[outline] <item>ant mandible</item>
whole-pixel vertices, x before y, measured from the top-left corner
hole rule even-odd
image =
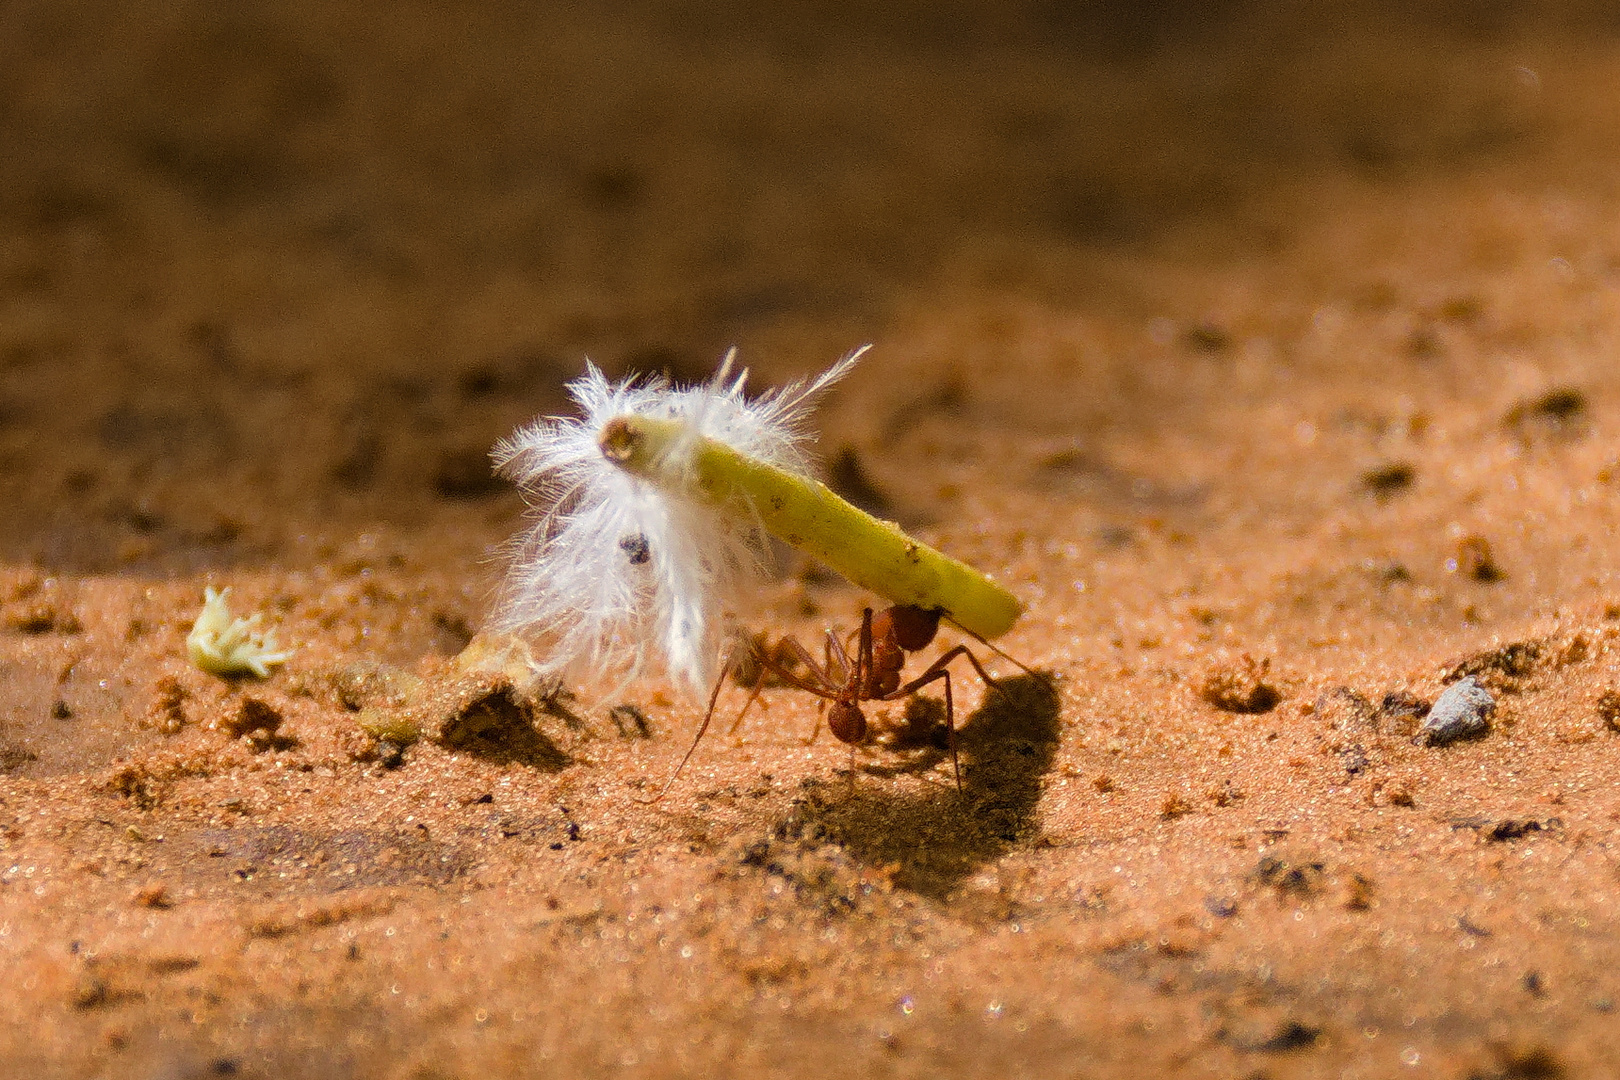
[[[823,661],[819,663],[797,639],[785,635],[773,650],[750,646],[758,666],[782,682],[828,701],[827,726],[836,738],[851,746],[852,774],[854,749],[865,740],[868,724],[860,703],[895,701],[906,697],[935,681],[944,680],[947,734],[957,789],[961,792],[961,776],[956,744],[951,680],[948,664],[964,655],[986,685],[1004,696],[1006,692],[965,645],[957,645],[939,656],[920,676],[901,685],[901,673],[907,654],[922,650],[935,639],[944,612],[910,605],[894,605],[875,614],[871,608],[864,609],[860,628],[852,636],[856,645],[854,657],[835,630],[826,631]],[[734,653],[715,683],[702,724],[672,777],[652,801],[660,800],[679,776],[712,722],[721,688],[738,658]],[[969,630],[965,632],[1027,672],[1028,668]],[[760,691],[757,684],[738,717],[738,723]],[[803,667],[803,674],[788,665],[794,661]],[[785,652],[790,658],[787,664],[780,659]]]

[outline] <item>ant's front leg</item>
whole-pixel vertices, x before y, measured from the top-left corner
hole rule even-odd
[[[669,779],[651,800],[637,800],[650,805],[659,801],[665,796],[681,774],[712,722],[721,690],[737,659],[735,651],[726,661],[716,679],[709,698],[704,718],[692,742]]]

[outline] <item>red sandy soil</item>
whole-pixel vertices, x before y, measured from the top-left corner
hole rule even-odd
[[[1620,426],[1620,24],[1603,5],[1200,5],[1197,17],[1120,0],[1098,6],[746,5],[4,5],[0,37],[0,1072],[15,1077],[917,1076],[1546,1078],[1620,1075],[1617,851]],[[730,736],[739,690],[666,799],[646,805],[687,747],[701,709],[655,681],[633,686],[616,714],[579,696],[481,713],[486,729],[382,747],[359,727],[345,672],[388,664],[445,693],[502,571],[492,552],[522,524],[522,500],[488,474],[487,448],[532,415],[558,411],[584,360],[699,379],[734,342],[762,386],[814,371],[864,341],[876,346],[817,417],[833,479],[1017,591],[1030,610],[1001,646],[1051,678],[1010,677],[1004,700],[959,677],[963,792],[938,746],[870,745],[854,760],[816,727],[814,699],[780,687]],[[208,584],[265,616],[296,655],[268,680],[224,681],[187,666],[183,640]],[[746,617],[773,635],[851,626],[869,597],[796,567]],[[1412,708],[1471,670],[1498,703],[1488,735],[1442,747],[1416,744]]]

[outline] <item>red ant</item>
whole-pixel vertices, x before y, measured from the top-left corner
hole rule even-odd
[[[999,693],[1007,693],[965,645],[957,645],[939,656],[920,676],[901,685],[901,673],[907,654],[922,650],[935,639],[943,611],[897,604],[875,614],[870,607],[864,610],[860,629],[850,636],[857,641],[854,658],[836,631],[826,631],[823,661],[819,664],[797,639],[785,635],[772,650],[750,643],[751,659],[778,680],[832,703],[827,708],[827,726],[836,738],[851,746],[852,770],[855,748],[864,741],[869,727],[860,702],[901,700],[936,680],[944,680],[947,735],[957,788],[961,790],[949,663],[964,655],[984,683]],[[677,779],[711,723],[723,683],[740,658],[734,653],[714,686],[702,724],[671,779],[652,801],[660,800]],[[1029,669],[970,631],[971,636],[1028,673]],[[738,717],[737,724],[757,697],[764,678],[760,679]]]

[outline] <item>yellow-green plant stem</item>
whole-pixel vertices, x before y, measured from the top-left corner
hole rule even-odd
[[[875,518],[840,498],[824,485],[749,458],[721,442],[694,435],[677,421],[624,415],[607,423],[599,440],[603,455],[620,467],[657,484],[691,492],[729,512],[757,522],[779,539],[819,560],[857,584],[895,603],[938,611],[969,632],[989,640],[1009,631],[1022,612],[1022,604],[1009,592],[975,569],[907,536],[896,524]]]

